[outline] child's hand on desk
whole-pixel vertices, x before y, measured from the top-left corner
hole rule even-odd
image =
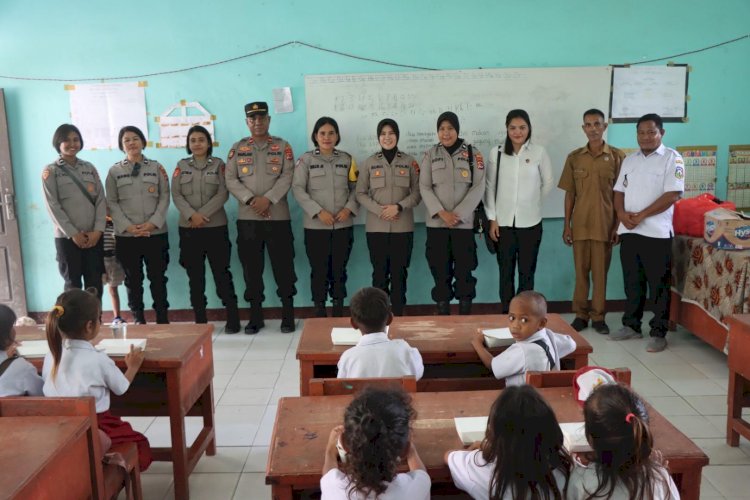
[[[331,451],[336,452],[336,446],[341,435],[344,429],[343,425],[338,425],[331,430],[328,441],[327,446],[327,451]]]
[[[331,470],[338,467],[338,463],[339,455],[337,445],[344,429],[343,425],[338,425],[331,430],[326,447],[322,475],[324,475]]]
[[[466,450],[469,451],[477,450],[481,448],[481,441],[474,441],[466,447]]]
[[[131,343],[129,353],[125,357],[125,362],[128,369],[139,369],[142,364],[145,357],[145,351],[139,348],[137,348]]]
[[[484,348],[484,335],[481,330],[482,329],[477,329],[474,333],[472,337],[471,343],[475,348],[479,347]]]

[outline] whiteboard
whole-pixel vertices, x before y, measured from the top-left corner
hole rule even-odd
[[[682,121],[687,118],[687,99],[688,69],[687,65],[674,65],[670,66],[638,66],[632,67],[614,66],[612,77],[612,89],[610,115],[614,122],[635,122],[643,115],[653,113],[660,115],[664,121]]]
[[[569,151],[586,144],[586,138],[581,129],[583,112],[590,108],[607,109],[611,76],[611,67],[576,67],[572,68],[523,68],[356,74],[310,75],[305,77],[308,137],[316,120],[322,116],[332,116],[339,124],[341,140],[339,148],[352,154],[359,163],[380,149],[376,135],[377,122],[386,117],[396,119],[400,129],[399,148],[421,160],[423,152],[437,142],[437,117],[444,111],[453,111],[459,116],[461,137],[476,147],[487,157],[491,148],[505,140],[505,117],[510,109],[523,108],[529,113],[532,124],[532,141],[546,147],[553,164],[555,186]],[[555,187],[544,202],[543,217],[563,217],[564,192]],[[421,206],[415,213],[423,221],[424,210]]]

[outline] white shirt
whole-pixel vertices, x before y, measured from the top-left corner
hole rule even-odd
[[[527,371],[537,371],[560,370],[560,358],[574,352],[577,343],[569,336],[555,333],[544,328],[524,340],[517,341],[493,359],[491,365],[494,376],[498,379],[505,378],[506,386],[525,384],[525,375]],[[543,341],[548,347],[555,364],[551,366],[544,350],[534,342],[539,340]]]
[[[481,450],[463,451],[452,451],[448,456],[448,464],[454,484],[460,489],[466,492],[475,500],[488,500],[490,484],[495,467],[495,463],[488,463],[484,460]],[[565,488],[565,478],[562,472],[554,469],[553,474],[560,492]],[[508,487],[503,494],[503,500],[514,500],[511,491]]]
[[[577,463],[570,475],[568,487],[568,498],[574,499],[585,498],[599,487],[599,480],[597,476],[596,465],[583,466]],[[665,482],[657,481],[654,485],[654,493],[653,500],[661,500],[667,498],[667,491],[669,492],[671,500],[680,500],[680,494],[672,478],[664,468],[660,468],[659,473],[665,480]],[[629,496],[626,487],[621,483],[617,483],[610,500],[628,500]],[[596,498],[606,498],[603,496]]]
[[[402,339],[389,339],[386,333],[378,332],[379,333],[363,334],[357,345],[350,348],[343,353],[338,363],[338,378],[367,378],[400,377],[412,375],[418,380],[422,377],[424,370],[422,358],[418,350],[409,346],[407,342]]]
[[[71,397],[94,396],[96,404],[96,412],[101,413],[108,410],[110,406],[110,390],[117,395],[123,394],[128,388],[130,383],[114,362],[106,353],[96,350],[89,341],[64,339],[62,353],[55,379],[52,379],[51,374],[54,361],[50,352],[45,358],[42,375],[44,379],[44,395],[48,397]]]
[[[42,390],[43,380],[38,374],[36,368],[24,358],[19,358],[12,361],[10,365],[0,377],[0,397],[13,396],[43,396]],[[0,363],[4,362],[8,357],[6,351],[0,351]]]
[[[491,151],[485,178],[486,185],[484,201],[485,212],[489,220],[496,220],[499,226],[514,226],[520,228],[532,227],[542,221],[542,197],[549,193],[554,185],[551,161],[544,147],[527,141],[517,155],[503,152],[500,158],[499,181],[497,181],[498,173],[497,159],[498,149],[502,150],[502,146],[496,146]]]
[[[430,500],[431,479],[426,471],[419,469],[411,472],[397,474],[384,493],[378,497],[378,500]],[[347,475],[340,470],[335,468],[326,473],[320,480],[321,494],[321,500],[362,500],[366,498],[357,492],[350,497],[346,494],[350,483]],[[367,500],[374,498],[368,495]]]
[[[613,190],[624,193],[624,209],[629,212],[638,212],[646,208],[667,192],[683,192],[685,171],[683,158],[678,152],[663,145],[647,156],[640,150],[626,157],[622,164],[620,173]],[[663,212],[646,218],[632,230],[628,230],[621,222],[618,228],[618,234],[626,234],[633,233],[654,238],[670,238],[673,234],[673,227],[672,222],[674,207],[673,205]]]

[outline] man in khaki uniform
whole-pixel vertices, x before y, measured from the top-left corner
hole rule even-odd
[[[571,324],[578,332],[587,327],[590,319],[594,329],[601,334],[609,334],[609,329],[604,320],[606,304],[606,286],[607,274],[611,258],[612,246],[618,242],[617,231],[617,220],[613,206],[613,188],[625,156],[624,152],[605,143],[603,138],[607,125],[603,112],[597,109],[590,109],[584,113],[582,128],[588,139],[588,144],[571,152],[568,156],[558,186],[566,191],[563,242],[573,248],[576,281],[572,305],[576,317]],[[593,282],[593,298],[589,302],[590,275]]]
[[[226,171],[226,183],[228,190],[238,199],[238,230],[237,245],[246,285],[245,298],[251,305],[250,320],[245,329],[245,334],[254,334],[264,327],[262,305],[264,298],[264,249],[267,245],[273,272],[277,285],[277,293],[282,302],[282,315],[281,332],[286,333],[294,332],[295,327],[293,299],[296,294],[295,284],[297,279],[294,269],[294,249],[287,195],[291,187],[294,165],[292,147],[285,140],[268,134],[271,119],[268,113],[268,105],[264,102],[253,102],[245,106],[246,122],[251,135],[234,144],[229,153]]]

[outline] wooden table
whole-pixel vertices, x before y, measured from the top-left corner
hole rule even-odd
[[[91,421],[85,417],[1,417],[0,422],[0,493],[1,498],[26,499],[69,499],[96,498],[98,493],[95,479],[91,475],[91,457],[89,448],[88,433]]]
[[[207,455],[215,455],[216,449],[214,421],[212,336],[213,326],[209,324],[173,324],[169,325],[127,325],[128,338],[148,338],[145,359],[138,374],[127,392],[121,396],[112,395],[111,411],[118,416],[168,416],[170,421],[171,447],[152,448],[154,460],[173,462],[175,498],[189,499],[188,477],[205,451]],[[194,442],[188,446],[186,442],[185,419],[188,415],[203,416],[203,426]],[[37,340],[45,338],[44,332],[37,327],[16,327],[18,340]],[[102,338],[111,338],[110,328],[103,326],[99,335],[93,342],[94,346]],[[124,357],[114,357],[116,364],[125,371]],[[43,358],[29,359],[41,371]]]
[[[289,500],[295,491],[319,488],[325,448],[331,429],[343,421],[343,412],[353,396],[288,397],[280,399],[276,417],[266,470],[266,483],[272,485],[272,499],[277,500]],[[411,397],[418,416],[413,425],[415,445],[435,486],[452,482],[449,470],[443,460],[444,452],[462,447],[453,422],[453,417],[486,416],[499,391],[467,391],[463,392],[415,393]],[[654,409],[649,407],[655,445],[669,462],[669,469],[678,486],[683,500],[699,499],[702,466],[708,465],[708,458],[703,451]],[[560,422],[583,421],[582,410],[574,400],[571,388],[547,388],[539,390],[553,408]]]
[[[388,330],[390,338],[401,338],[420,351],[425,367],[424,377],[418,383],[418,391],[442,391],[498,388],[498,382],[484,366],[470,343],[472,334],[479,328],[485,329],[504,327],[508,325],[507,315],[470,315],[466,316],[424,316],[396,317]],[[309,379],[316,377],[335,377],[337,364],[341,354],[351,346],[334,346],[330,335],[332,327],[350,327],[350,318],[314,318],[305,320],[296,356],[300,363],[300,395],[309,395]],[[593,350],[591,345],[558,314],[549,314],[547,327],[556,332],[569,335],[575,340],[577,346],[574,352],[561,360],[563,369],[576,369],[588,365],[588,356]],[[490,350],[494,356],[503,351],[505,347]]]
[[[750,423],[742,418],[742,409],[750,406],[750,315],[744,314],[731,316],[728,320],[729,327],[729,350],[728,359],[729,377],[727,423],[727,444],[738,447],[740,435],[750,440]]]

